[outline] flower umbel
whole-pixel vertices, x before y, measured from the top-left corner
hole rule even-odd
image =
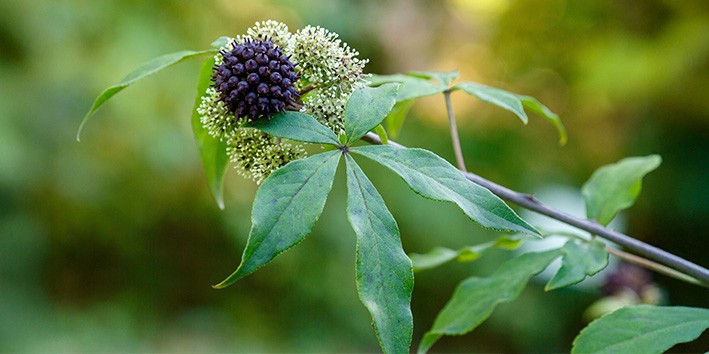
[[[287,107],[295,107],[298,96],[294,84],[300,77],[295,70],[295,66],[282,51],[282,49],[269,40],[255,40],[247,39],[242,44],[234,40],[231,45],[231,50],[224,49],[220,51],[222,58],[222,63],[216,67],[212,78],[214,82],[213,86],[219,93],[219,98],[235,117],[243,117],[252,122],[260,118],[270,119],[271,114],[285,111]]]
[[[367,61],[357,58],[359,53],[340,40],[338,34],[319,27],[307,26],[294,34],[293,39],[293,59],[297,61],[303,78],[297,85],[299,89],[313,89],[303,97],[303,105],[302,112],[312,115],[338,133],[341,133],[345,106],[350,96],[354,91],[367,85],[366,79],[368,75],[362,73]]]
[[[367,84],[362,70],[367,61],[357,58],[359,53],[340,41],[337,35],[322,28],[309,26],[295,33],[290,33],[286,24],[270,20],[263,22],[258,22],[243,35],[238,35],[226,44],[215,57],[215,67],[212,78],[213,84],[204,94],[198,112],[201,116],[201,122],[210,135],[227,143],[227,152],[234,166],[240,174],[259,183],[272,172],[293,160],[307,156],[301,146],[290,144],[250,127],[248,123],[260,119],[268,119],[273,115],[286,110],[299,110],[314,117],[337,133],[341,133],[345,106],[351,94]]]

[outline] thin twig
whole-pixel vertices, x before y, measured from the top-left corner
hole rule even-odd
[[[576,217],[545,205],[529,194],[520,193],[500,185],[469,172],[463,172],[466,178],[488,189],[499,197],[528,209],[586,231],[613,242],[636,254],[665,265],[673,269],[695,278],[704,284],[709,284],[709,270],[703,267],[668,252],[601,225],[594,221]],[[379,137],[371,132],[364,136],[363,140],[375,144],[381,144]],[[403,148],[402,145],[390,140],[388,145]]]
[[[667,276],[693,284],[705,287],[709,287],[709,285],[705,284],[694,278],[663,265],[647,259],[610,247],[606,247],[607,252],[617,257],[626,261]]]
[[[465,164],[464,159],[461,148],[460,141],[458,133],[450,96],[451,96],[451,90],[445,90],[444,94],[450,129],[451,138],[455,155],[457,166],[460,171],[465,172],[467,171]]]

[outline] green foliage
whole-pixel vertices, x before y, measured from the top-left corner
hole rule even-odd
[[[261,130],[271,135],[297,141],[312,143],[335,145],[339,145],[339,140],[333,131],[321,124],[313,117],[303,113],[292,111],[285,111],[273,115],[270,120],[261,119],[257,120],[252,124],[246,123],[246,127],[250,126]]]
[[[456,80],[458,78],[459,74],[457,70],[446,72],[424,71],[411,71],[408,75],[421,78],[435,80],[445,87],[449,87],[452,81]]]
[[[307,237],[323,211],[341,155],[346,158],[348,196],[347,216],[357,237],[356,262],[356,284],[359,297],[371,315],[375,332],[383,351],[393,353],[408,352],[412,339],[413,319],[410,305],[413,288],[413,270],[430,269],[454,260],[472,262],[491,248],[514,249],[522,242],[522,236],[504,236],[489,242],[456,250],[438,246],[425,255],[414,254],[410,260],[403,250],[398,226],[379,193],[355,161],[350,152],[369,158],[395,172],[417,193],[426,198],[454,203],[472,220],[489,229],[540,236],[539,232],[522,219],[499,198],[487,189],[470,181],[451,164],[430,151],[389,146],[350,146],[371,131],[377,132],[383,143],[387,144],[387,132],[382,125],[383,120],[392,135],[396,136],[416,98],[459,90],[512,112],[526,124],[528,119],[525,109],[537,113],[551,122],[558,130],[561,145],[566,142],[566,132],[558,116],[534,98],[471,82],[465,82],[450,86],[459,74],[454,72],[412,72],[406,75],[376,75],[372,77],[372,86],[355,91],[348,100],[344,114],[344,134],[339,136],[308,114],[290,111],[274,114],[270,120],[258,120],[246,127],[260,130],[270,135],[298,141],[325,145],[325,152],[289,163],[269,175],[256,193],[252,211],[252,225],[241,262],[236,271],[214,287],[223,288],[252,273]],[[570,239],[562,248],[539,253],[527,253],[506,262],[492,275],[484,278],[472,277],[461,283],[420,343],[419,352],[425,352],[444,335],[460,335],[471,331],[488,318],[497,305],[517,298],[532,276],[542,271],[557,257],[563,256],[561,268],[545,287],[547,291],[578,283],[605,268],[609,262],[604,243],[594,240],[582,243]],[[662,351],[677,343],[694,339],[708,326],[707,309],[635,307],[621,310],[597,320],[581,333],[574,344],[574,352]],[[632,205],[640,191],[642,177],[660,165],[659,155],[642,158],[630,158],[598,170],[583,187],[589,217],[605,225],[621,210]],[[192,124],[209,187],[219,207],[223,208],[223,180],[228,161],[225,144],[209,135],[202,126],[197,108],[210,82],[214,58],[203,62],[200,72]],[[110,98],[132,83],[186,59],[215,53],[216,49],[201,51],[184,51],[160,57],[141,66],[121,81],[100,94],[82,121],[77,138],[86,122]],[[230,38],[222,36],[211,45],[216,48],[224,46]],[[634,332],[607,332],[616,327],[632,328]]]
[[[374,88],[368,87],[355,91],[348,100],[345,112],[344,127],[347,138],[348,145],[359,139],[371,130],[378,126],[391,110],[394,105],[399,85],[391,83]]]
[[[549,108],[539,102],[537,99],[530,96],[521,95],[517,95],[517,97],[521,102],[524,108],[537,114],[546,119],[556,128],[559,135],[559,144],[563,146],[567,141],[567,132],[558,115],[550,110]]]
[[[441,93],[448,90],[452,91],[461,90],[484,101],[510,111],[520,118],[524,124],[529,123],[525,108],[545,118],[556,128],[559,135],[559,144],[564,145],[567,140],[567,132],[558,115],[534,98],[529,96],[516,94],[500,89],[472,82],[463,82],[451,86],[452,81],[458,78],[458,71],[444,72],[416,71],[404,75],[400,74],[388,75],[372,75],[371,85],[376,86],[391,82],[397,82],[401,84],[394,108],[386,118],[387,128],[389,132],[393,137],[397,136],[406,117],[416,99]],[[434,79],[438,84],[430,82]]]
[[[378,192],[351,156],[346,154],[348,197],[347,212],[350,223],[357,236],[356,280],[359,297],[372,316],[374,329],[385,353],[401,353],[408,352],[413,332],[413,319],[410,307],[411,296],[413,289],[413,275],[411,262],[402,248],[398,226]]]
[[[241,263],[235,272],[214,287],[223,288],[248,275],[268,263],[279,254],[299,243],[309,234],[323,209],[334,178],[340,155],[338,151],[330,151],[299,160],[293,161],[269,175],[258,190],[254,200],[252,214],[252,226]]]
[[[216,53],[214,49],[199,51],[182,51],[161,56],[147,62],[143,64],[130,73],[122,80],[117,84],[106,89],[96,98],[92,106],[82,121],[76,135],[77,141],[80,140],[81,131],[86,123],[103,104],[116,94],[135,82],[158,72],[166,68],[183,61],[205,55],[212,55]]]
[[[437,316],[432,328],[425,334],[418,348],[419,353],[425,353],[444,335],[460,335],[470,332],[490,316],[497,304],[511,301],[517,298],[532,276],[542,271],[556,258],[563,253],[559,248],[551,251],[536,253],[527,253],[506,262],[492,275],[486,278],[472,277],[465,280],[457,287],[452,297]]]
[[[501,89],[495,88],[480,84],[471,82],[458,83],[454,88],[462,90],[467,93],[476,97],[485,102],[487,102],[510,111],[520,118],[520,119],[524,124],[528,124],[528,118],[525,112],[522,104],[520,100],[516,95]]]
[[[630,352],[645,353],[662,353],[669,349],[676,344],[691,341],[700,336],[709,326],[709,309],[685,307],[659,307],[647,305],[640,305],[629,307],[625,307],[608,314],[594,321],[581,331],[573,343],[572,353],[626,353]]]
[[[390,83],[397,83],[401,84],[395,101],[400,102],[434,95],[445,91],[448,87],[433,83],[428,79],[402,74],[395,74],[393,75],[373,75],[368,79],[371,83],[370,85],[375,87]]]
[[[213,41],[211,44],[212,47],[218,50],[219,49],[226,46],[232,39],[230,37],[226,36],[220,36],[220,37]]]
[[[202,65],[200,71],[196,97],[191,120],[194,136],[199,148],[200,156],[209,188],[216,202],[220,209],[224,209],[223,190],[223,180],[229,161],[226,151],[226,143],[218,139],[214,139],[202,125],[200,119],[200,115],[197,110],[201,102],[202,97],[211,82],[211,78],[212,68],[215,62],[214,58],[208,58]]]
[[[545,118],[551,122],[557,130],[560,137],[560,145],[566,144],[567,136],[565,128],[557,115],[532,97],[516,94],[500,89],[472,82],[464,82],[455,85],[452,90],[460,89],[467,93],[476,97],[483,101],[490,103],[514,113],[524,124],[528,124],[528,118],[524,108],[529,109]]]
[[[461,262],[471,262],[478,259],[487,251],[491,249],[496,248],[507,250],[512,250],[517,248],[522,244],[523,240],[520,236],[501,236],[495,240],[474,246],[468,246],[455,250],[444,247],[436,247],[426,254],[411,254],[410,256],[413,266],[415,272],[434,268],[454,260]]]
[[[579,244],[576,240],[569,240],[562,248],[563,253],[562,264],[560,268],[552,279],[546,285],[544,289],[548,291],[579,283],[584,280],[587,276],[591,276],[603,270],[608,264],[608,255],[603,242],[594,239],[590,241]]]
[[[394,138],[398,136],[405,120],[406,116],[409,112],[415,103],[415,99],[407,99],[409,100],[400,101],[396,103],[390,112],[385,119],[386,127],[389,134]]]
[[[404,149],[381,145],[383,146],[364,146],[351,149],[352,152],[369,158],[385,166],[398,174],[417,193],[427,198],[455,203],[474,221],[487,228],[495,230],[514,232],[520,232],[533,235],[539,235],[538,231],[519,217],[500,199],[485,188],[468,180],[454,167],[448,162],[431,152],[423,149]]]
[[[416,99],[441,93],[447,89],[447,86],[438,85],[428,80],[428,76],[421,77],[399,74],[393,75],[372,75],[370,81],[372,86],[379,86],[388,83],[397,83],[401,84],[396,97],[396,103],[385,119],[387,129],[389,134],[396,139],[408,113],[414,104]]]
[[[632,157],[623,159],[617,163],[604,166],[595,171],[587,182],[582,186],[582,194],[585,200],[587,217],[595,220],[604,225],[609,224],[618,212],[633,205],[641,190],[642,178],[661,164],[661,158],[657,154],[644,157]]]

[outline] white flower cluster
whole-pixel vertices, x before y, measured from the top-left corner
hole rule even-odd
[[[283,142],[276,142],[274,137],[253,128],[243,128],[238,130],[227,139],[227,153],[237,172],[242,176],[250,179],[259,184],[272,172],[289,162],[306,156],[306,152],[301,146]]]
[[[277,21],[270,20],[262,22],[258,22],[244,34],[232,38],[241,44],[248,39],[257,40],[269,40],[281,48],[284,54],[290,56],[290,60],[295,63],[301,77],[295,84],[296,88],[302,94],[300,111],[313,116],[337,133],[341,133],[346,102],[354,91],[367,85],[366,79],[368,75],[363,74],[363,69],[368,60],[357,59],[358,53],[340,40],[337,34],[319,27],[308,26],[294,33],[290,33],[286,25]],[[227,153],[239,174],[260,183],[272,172],[293,160],[307,156],[302,146],[289,144],[255,129],[241,126],[246,120],[234,116],[220,99],[218,91],[211,86],[204,94],[198,112],[201,116],[201,122],[210,135],[227,143]],[[234,47],[231,39],[220,51],[231,51]],[[217,54],[214,59],[217,66],[222,65],[222,54]]]
[[[357,58],[359,53],[340,40],[337,34],[320,27],[307,26],[294,34],[293,39],[293,59],[298,65],[302,78],[298,81],[297,86],[302,90],[311,89],[303,98],[303,107],[302,112],[312,115],[339,134],[342,129],[342,123],[346,102],[354,91],[367,85],[366,79],[368,75],[363,74],[363,69],[368,61]]]

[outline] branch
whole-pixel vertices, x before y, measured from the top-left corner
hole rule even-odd
[[[663,250],[601,225],[594,221],[576,217],[545,205],[529,194],[520,193],[490,181],[470,172],[463,172],[466,178],[488,189],[501,198],[533,211],[581,229],[622,246],[629,251],[667,266],[695,278],[704,284],[709,284],[709,270],[703,267]],[[373,144],[381,144],[381,141],[376,134],[370,132],[361,139]],[[401,148],[405,146],[390,140],[389,145]]]

